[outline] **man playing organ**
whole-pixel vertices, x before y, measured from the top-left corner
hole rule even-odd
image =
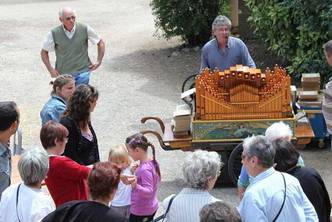
[[[202,49],[201,56],[201,70],[208,68],[212,70],[216,68],[222,71],[228,69],[232,66],[239,64],[247,66],[252,68],[256,67],[254,62],[249,52],[247,47],[241,39],[235,37],[229,36],[231,28],[231,23],[230,19],[225,16],[217,16],[212,24],[212,31],[214,38],[205,44]]]

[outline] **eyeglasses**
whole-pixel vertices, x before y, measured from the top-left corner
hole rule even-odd
[[[76,18],[76,16],[72,16],[64,18],[68,21],[71,20],[75,20]]]

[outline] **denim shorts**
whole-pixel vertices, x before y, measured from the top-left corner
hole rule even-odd
[[[87,84],[89,84],[90,72],[91,74],[90,70],[83,70],[83,71],[79,73],[73,74],[73,78],[75,79],[75,85],[77,86],[83,84],[89,85]]]

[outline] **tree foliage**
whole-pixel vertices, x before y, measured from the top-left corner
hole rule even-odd
[[[215,17],[222,11],[222,7],[227,0],[152,0],[151,5],[153,14],[155,17],[155,25],[157,29],[162,31],[162,35],[167,39],[176,36],[180,36],[187,43],[192,46],[203,44],[208,41],[211,35],[211,25]]]
[[[266,42],[270,50],[286,60],[289,64],[288,69],[290,73],[298,80],[301,73],[314,72],[320,72],[323,80],[326,81],[330,72],[325,60],[324,54],[321,46],[332,37],[332,0],[312,0],[308,1],[298,0],[244,0],[251,11],[251,15],[248,20],[254,28],[257,36]]]

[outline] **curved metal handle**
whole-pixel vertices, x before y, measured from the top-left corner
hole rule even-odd
[[[182,94],[184,92],[185,88],[186,85],[189,80],[193,79],[198,75],[196,74],[192,75],[191,75],[185,79],[182,85]],[[191,89],[193,85],[194,87],[194,84],[193,83],[190,87]]]
[[[164,143],[162,138],[160,134],[158,132],[150,130],[144,130],[139,133],[142,133],[143,135],[148,134],[152,134],[156,136],[158,140],[161,147],[165,150],[175,150],[173,149],[169,146]]]
[[[164,135],[165,130],[165,126],[162,120],[158,117],[144,117],[141,119],[141,123],[143,123],[143,124],[148,120],[152,119],[158,122],[162,132]],[[158,135],[160,136],[159,133]]]

